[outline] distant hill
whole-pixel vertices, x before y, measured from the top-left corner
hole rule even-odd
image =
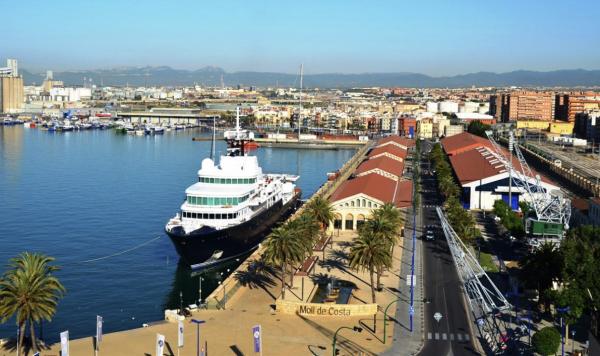
[[[304,75],[304,83],[306,87],[333,88],[366,87],[371,86],[394,87],[447,87],[451,88],[477,86],[562,86],[569,87],[582,86],[586,87],[600,86],[600,70],[588,70],[576,69],[543,72],[522,70],[503,73],[481,72],[454,76],[436,77],[415,73],[371,73],[349,74],[335,73]],[[123,86],[128,85],[132,86],[155,85],[174,86],[191,85],[195,83],[212,86],[220,85],[221,75],[226,86],[241,85],[245,86],[274,87],[278,85],[282,87],[299,86],[299,77],[295,74],[260,72],[235,72],[229,73],[218,67],[206,67],[196,70],[186,70],[174,69],[167,66],[158,67],[132,67],[96,70],[54,72],[54,79],[64,81],[66,85],[82,85],[84,77],[91,78],[94,84],[101,85]],[[32,73],[25,70],[21,70],[26,84],[41,84],[45,74]]]

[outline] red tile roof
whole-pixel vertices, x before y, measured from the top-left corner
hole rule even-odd
[[[401,179],[403,173],[404,167],[404,163],[389,157],[385,156],[381,156],[371,159],[367,160],[360,164],[357,168],[355,172],[356,175],[361,175],[378,169],[393,175]]]
[[[398,181],[376,174],[370,174],[363,176],[357,177],[346,181],[340,185],[332,195],[329,201],[335,202],[361,193],[385,203],[392,202],[396,207],[400,208],[409,207],[412,203],[412,181]]]
[[[458,153],[449,157],[453,169],[462,186],[463,185],[478,180],[487,178],[499,174],[503,173],[508,171],[492,152],[490,148],[483,146],[479,147]],[[524,172],[517,158],[512,156],[512,160],[513,168],[520,172]],[[541,181],[549,184],[556,185],[551,180],[532,169],[532,175],[539,174]],[[508,156],[508,150],[502,149],[505,156]]]
[[[381,139],[377,141],[377,143],[376,147],[380,147],[391,143],[395,143],[396,145],[400,146],[405,149],[412,147],[414,147],[416,143],[414,139],[410,139],[405,137],[401,137],[396,135],[392,135]]]
[[[451,156],[462,152],[476,148],[482,146],[486,147],[493,148],[493,146],[489,140],[469,133],[468,132],[464,132],[459,134],[444,138],[440,141],[447,155]]]
[[[449,157],[453,169],[459,181],[462,185],[478,180],[487,178],[507,171],[502,163],[484,147],[480,147],[477,149],[472,149]]]
[[[407,150],[401,148],[395,145],[384,145],[386,146],[376,147],[369,152],[368,157],[371,158],[387,153],[391,155],[395,156],[403,160],[406,158],[407,154]]]

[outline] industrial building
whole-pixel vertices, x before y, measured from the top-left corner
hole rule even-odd
[[[7,59],[7,67],[0,68],[0,112],[7,113],[18,113],[22,110],[24,99],[24,91],[23,78],[18,75],[18,64],[16,59]]]
[[[402,179],[404,164],[397,155],[399,150],[405,151],[399,155],[406,158],[407,146],[414,147],[414,140],[409,140],[396,136],[390,136],[379,141],[369,154],[367,159],[358,167],[351,178],[340,185],[330,197],[330,201],[334,211],[334,219],[330,225],[329,229],[350,230],[357,230],[363,222],[371,216],[371,212],[386,203],[392,203],[399,209],[407,208],[412,205],[413,195],[413,186],[411,180]],[[406,147],[400,149],[400,145]]]
[[[463,133],[451,137],[442,139],[441,144],[449,158],[455,176],[461,188],[460,200],[465,209],[475,209],[492,210],[495,200],[503,200],[515,210],[519,210],[519,201],[530,201],[530,198],[524,190],[510,185],[510,174],[497,155],[492,145],[489,141],[477,136],[467,133]],[[560,189],[542,176],[541,185],[545,190],[551,191]],[[518,160],[513,159],[515,170],[522,171]],[[505,155],[508,155],[508,151],[504,151]]]

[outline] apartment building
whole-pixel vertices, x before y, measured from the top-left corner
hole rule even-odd
[[[506,122],[513,120],[531,120],[550,121],[554,119],[555,109],[555,98],[554,93],[550,92],[534,91],[516,91],[490,96],[490,113],[495,117],[497,121]]]

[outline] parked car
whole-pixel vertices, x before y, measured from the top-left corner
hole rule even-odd
[[[541,246],[541,244],[539,240],[535,238],[530,238],[529,240],[528,238],[527,244],[529,252],[533,252],[536,249]]]
[[[428,242],[429,241],[435,240],[435,236],[433,231],[431,230],[427,230],[426,233],[425,238]]]

